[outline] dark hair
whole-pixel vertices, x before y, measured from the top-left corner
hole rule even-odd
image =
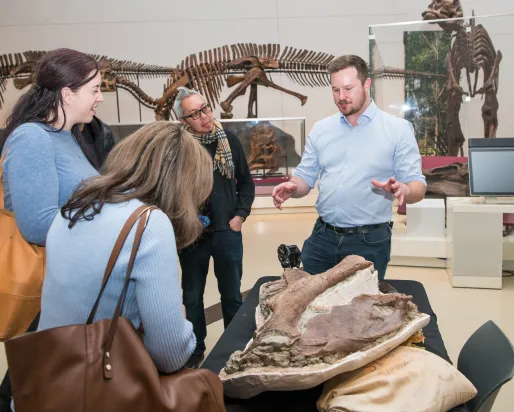
[[[121,203],[137,198],[144,203],[157,206],[170,218],[174,229],[177,247],[179,250],[194,242],[204,229],[198,217],[200,208],[211,192],[213,183],[212,160],[209,154],[193,136],[179,125],[164,120],[145,125],[134,133],[117,144],[108,155],[100,175],[86,180],[77,188],[71,198],[61,209],[61,215],[70,221],[68,226],[72,228],[79,220],[92,220],[101,210],[105,203]]]
[[[37,122],[45,124],[52,124],[57,120],[59,107],[63,104],[61,90],[67,86],[74,92],[94,78],[100,69],[99,63],[92,57],[81,52],[65,48],[61,48],[47,53],[39,60],[36,66],[34,76],[34,83],[30,90],[20,97],[15,105],[11,114],[6,121],[6,126],[0,146],[1,149],[10,134],[20,125],[30,122]],[[79,140],[80,134],[77,124],[72,127],[73,135]],[[64,119],[66,122],[66,116],[64,112]]]
[[[354,55],[344,55],[339,57],[338,57],[331,61],[327,69],[330,74],[343,70],[350,67],[354,67],[358,73],[358,77],[363,84],[368,79],[369,75],[369,69],[367,64],[361,57]]]

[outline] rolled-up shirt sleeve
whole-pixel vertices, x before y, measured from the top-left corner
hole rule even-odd
[[[426,179],[422,172],[422,163],[417,141],[414,134],[414,130],[411,123],[407,121],[404,121],[399,136],[399,141],[396,147],[394,158],[394,166],[395,176],[398,181],[406,184],[415,181],[421,181],[426,187]]]
[[[307,183],[311,189],[313,189],[318,178],[319,172],[319,166],[318,157],[315,148],[313,138],[311,137],[312,133],[307,138],[305,149],[302,155],[301,163],[296,167],[295,175],[299,177]]]

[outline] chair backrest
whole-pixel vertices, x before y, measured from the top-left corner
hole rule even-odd
[[[478,393],[476,397],[468,402],[467,406],[470,412],[489,412],[502,385],[511,380],[514,375],[514,348],[509,340],[497,325],[492,321],[488,321],[472,334],[463,347],[459,355],[457,368],[471,381],[476,388]]]

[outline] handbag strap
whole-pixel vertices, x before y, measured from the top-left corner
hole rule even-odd
[[[143,205],[139,207],[130,215],[122,229],[117,239],[110,256],[104,275],[101,288],[96,301],[91,311],[86,324],[92,324],[95,315],[99,305],[99,303],[110,276],[123,246],[133,226],[143,213],[151,208],[157,208],[154,206]]]
[[[0,162],[0,210],[4,209],[5,208],[4,201],[4,191],[2,178],[3,174],[3,164],[8,150],[7,148],[2,156],[1,155]]]
[[[103,361],[104,368],[103,369],[105,379],[112,379],[113,375],[113,371],[111,351],[112,345],[116,331],[118,322],[122,309],[130,281],[130,277],[133,267],[135,259],[141,240],[144,231],[152,210],[157,207],[150,207],[144,211],[140,219],[137,227],[133,246],[125,277],[123,289],[117,304],[114,315],[113,315],[104,346]]]

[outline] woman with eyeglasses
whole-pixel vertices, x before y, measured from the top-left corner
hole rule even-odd
[[[237,136],[224,130],[220,122],[213,117],[212,109],[204,97],[195,91],[180,87],[174,105],[174,111],[187,130],[205,147],[212,157],[214,182],[213,188],[202,214],[209,218],[210,222],[200,239],[196,243],[181,251],[179,256],[182,272],[183,303],[186,309],[187,319],[191,321],[197,341],[196,348],[187,365],[191,367],[198,367],[204,358],[206,333],[203,297],[211,255],[214,261],[214,269],[218,282],[225,328],[227,327],[242,303],[240,288],[242,273],[243,246],[241,229],[243,223],[250,213],[255,194],[255,187],[242,146]]]

